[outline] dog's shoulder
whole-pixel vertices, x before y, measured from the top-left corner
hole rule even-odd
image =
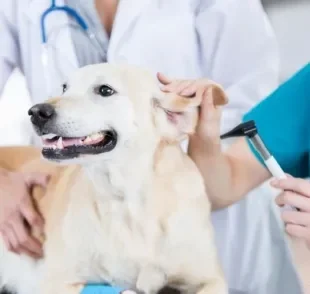
[[[156,186],[161,186],[165,190],[170,189],[175,194],[181,194],[190,198],[195,197],[201,197],[205,190],[204,185],[203,179],[196,165],[187,154],[183,152],[181,148],[177,145],[167,145],[163,147],[159,147],[154,157],[154,181],[159,184],[163,184]],[[191,193],[187,193],[187,191],[191,191]]]
[[[210,203],[207,197],[203,179],[197,167],[187,154],[185,153],[177,146],[171,146],[167,146],[159,151],[154,162],[154,177],[152,191],[153,195],[152,199],[153,205],[159,209],[163,215],[167,216],[182,211],[188,213],[190,210],[195,211],[202,206],[206,214],[210,209]]]

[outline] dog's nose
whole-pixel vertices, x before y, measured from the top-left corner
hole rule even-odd
[[[51,104],[45,103],[41,103],[43,104],[37,104],[30,108],[28,112],[28,115],[31,116],[31,122],[37,126],[42,126],[51,119],[52,119],[56,112],[55,113],[55,109]]]

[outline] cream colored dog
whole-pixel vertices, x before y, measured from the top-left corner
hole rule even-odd
[[[43,157],[49,161],[41,160],[40,151],[30,147],[0,148],[0,163],[10,170],[50,172],[52,176],[45,197],[42,190],[34,190],[34,198],[46,221],[44,246],[45,256],[44,260],[36,261],[26,256],[18,256],[6,250],[4,244],[0,240],[0,276],[3,284],[19,294],[78,294],[86,282],[105,282],[153,294],[165,286],[173,287],[186,293],[223,294],[228,292],[217,256],[210,219],[210,206],[201,176],[193,161],[180,149],[179,142],[188,134],[194,132],[197,121],[197,108],[201,101],[197,98],[186,99],[160,91],[155,77],[140,69],[127,66],[100,64],[79,69],[65,86],[63,95],[34,106],[29,111],[34,128],[43,141]],[[219,86],[210,83],[210,93],[218,104],[226,103],[225,95]]]

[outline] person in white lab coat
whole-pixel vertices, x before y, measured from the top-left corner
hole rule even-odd
[[[25,76],[32,103],[40,103],[50,94],[43,73],[48,73],[48,81],[53,89],[57,89],[74,69],[89,64],[103,62],[127,62],[147,68],[155,73],[161,72],[171,76],[186,79],[191,78],[208,77],[224,86],[230,99],[230,104],[224,109],[222,131],[228,130],[239,122],[243,114],[275,88],[278,83],[278,55],[275,37],[259,0],[246,1],[240,0],[110,0],[79,0],[66,0],[65,3],[80,13],[95,34],[99,44],[99,50],[89,39],[77,25],[76,21],[63,12],[52,12],[46,19],[47,47],[49,65],[45,71],[41,58],[42,47],[40,18],[53,1],[45,0],[13,0],[0,2],[0,93],[14,69],[19,68]],[[23,221],[31,225],[42,227],[43,222],[30,203],[27,188],[34,183],[45,184],[47,179],[44,175],[21,175],[2,170],[0,174],[0,186],[2,191],[7,191],[0,194],[0,232],[11,250],[19,253],[24,252],[36,256],[42,254],[38,242],[30,237]],[[240,267],[250,254],[251,245],[247,238],[250,224],[239,223],[252,208],[246,202],[226,210],[214,213],[213,218],[220,255],[226,275],[231,287],[246,293],[256,283],[265,283],[264,277],[260,277],[259,263],[251,264],[252,269]],[[63,5],[65,1],[59,0],[56,5]]]

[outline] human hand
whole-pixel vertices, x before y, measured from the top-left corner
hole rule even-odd
[[[157,74],[158,80],[163,84],[161,90],[165,92],[172,92],[182,96],[190,98],[194,96],[199,96],[202,102],[200,108],[199,120],[195,133],[191,136],[189,144],[189,154],[195,153],[219,151],[220,149],[220,132],[221,110],[219,106],[226,104],[228,100],[223,90],[219,85],[208,79],[186,80],[172,80],[160,73]]]
[[[310,184],[307,180],[303,179],[296,178],[289,176],[285,179],[276,180],[276,179],[271,181],[271,186],[284,191],[276,198],[276,202],[279,206],[290,205],[300,210],[298,211],[282,211],[282,218],[285,224],[286,230],[288,234],[295,237],[300,238],[305,240],[308,246],[310,246]]]
[[[32,187],[35,185],[46,187],[48,180],[48,176],[40,173],[19,173],[15,172],[1,171],[0,178],[0,232],[7,248],[11,251],[19,254],[23,253],[36,258],[42,257],[43,253],[40,242],[30,235],[30,228],[35,228],[40,233],[42,233],[44,224],[43,219],[34,207],[32,200],[29,193]]]

